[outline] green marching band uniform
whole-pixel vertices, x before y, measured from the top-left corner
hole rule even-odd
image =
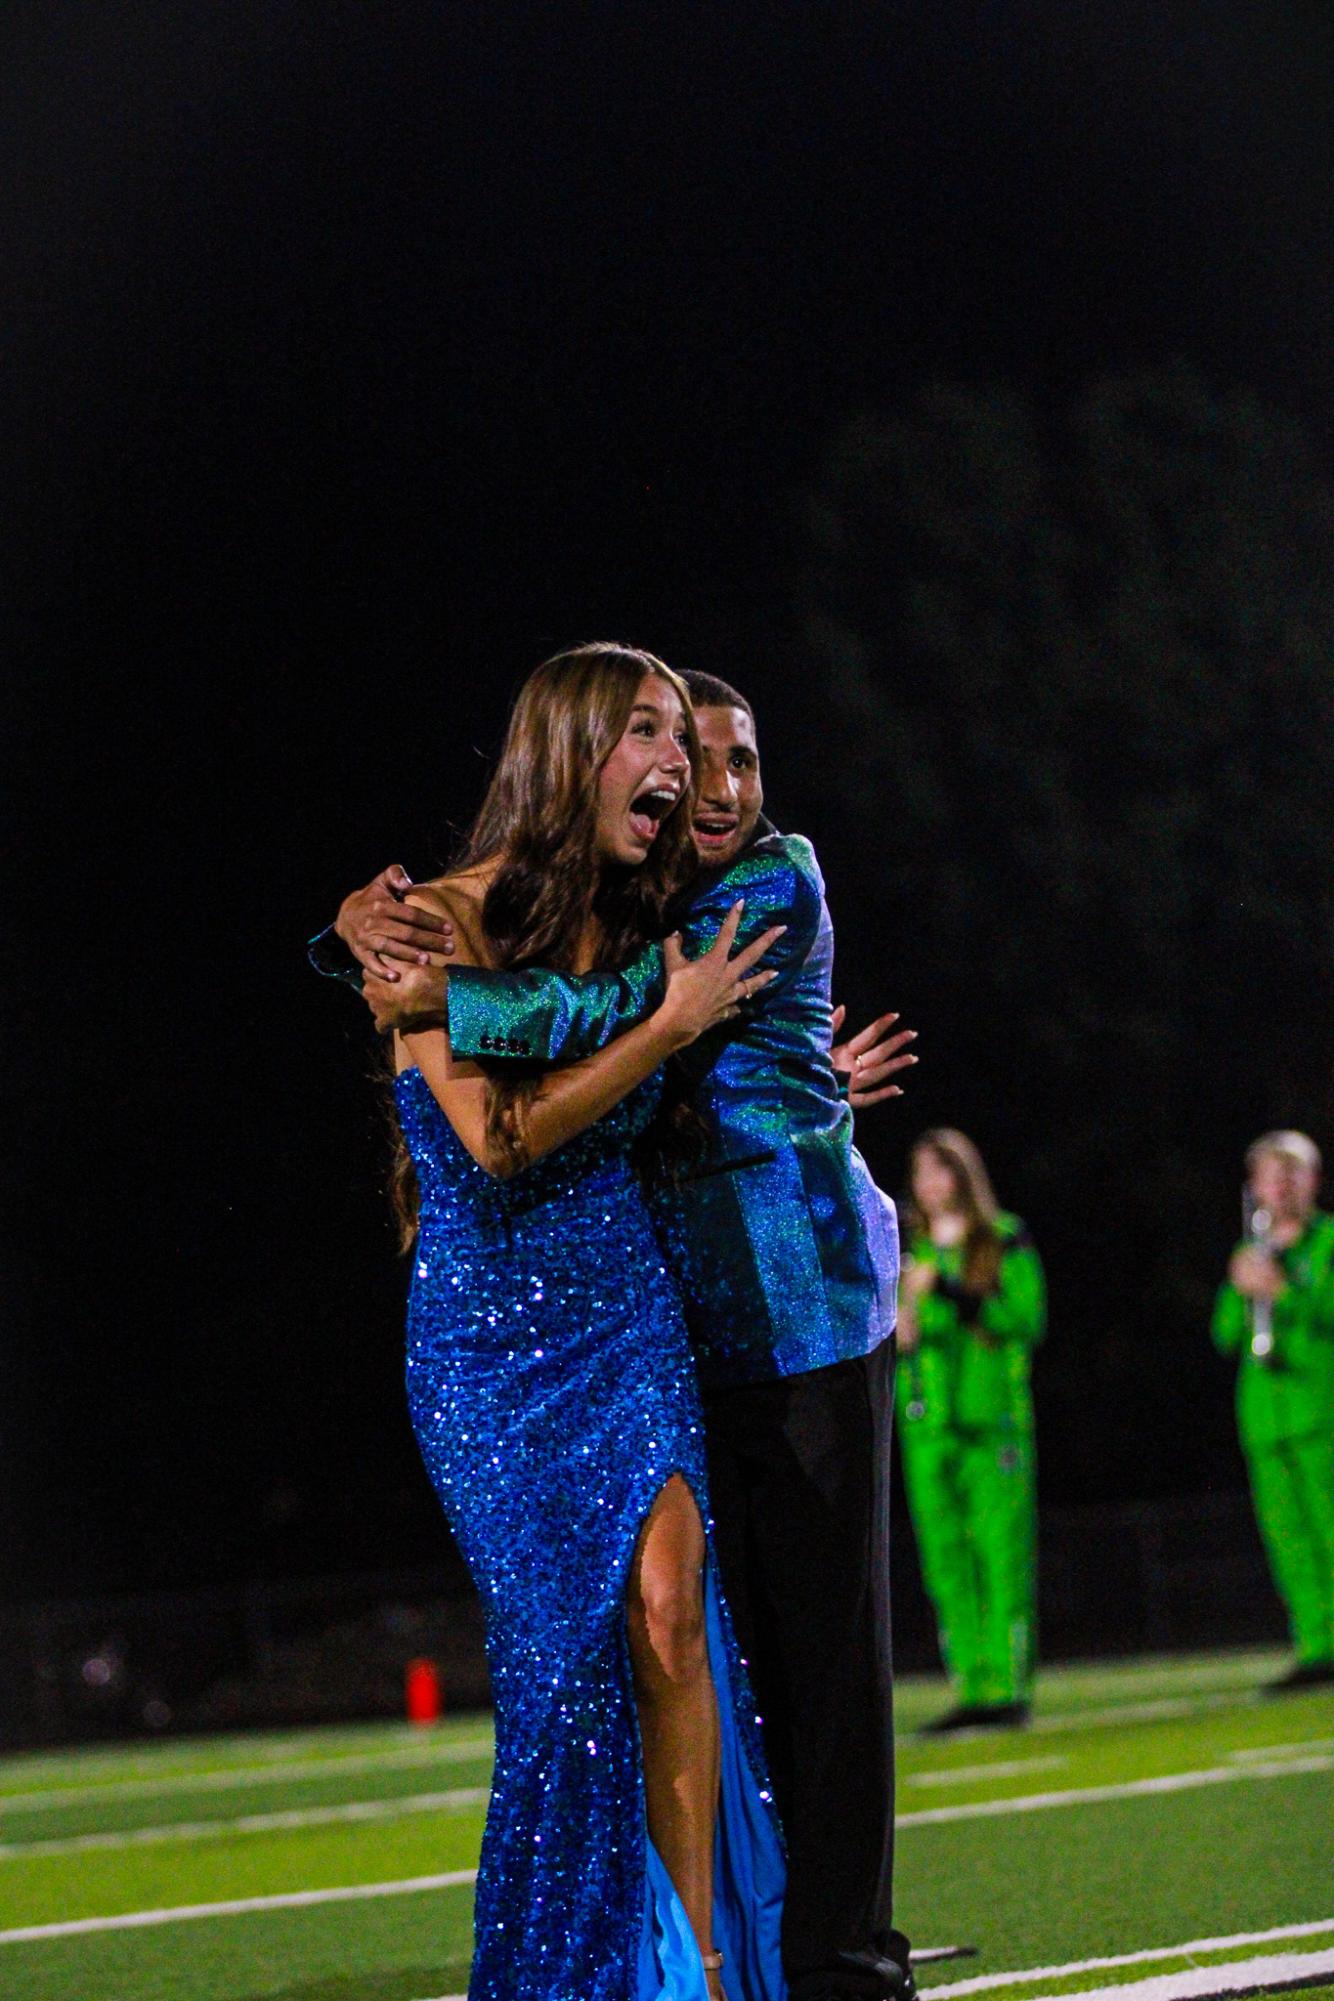
[[[1297,1242],[1273,1253],[1287,1280],[1272,1304],[1272,1349],[1260,1356],[1252,1348],[1253,1323],[1249,1301],[1228,1282],[1218,1292],[1212,1330],[1214,1343],[1224,1354],[1241,1354],[1237,1385],[1238,1426],[1258,1521],[1277,1588],[1285,1604],[1298,1663],[1304,1666],[1334,1666],[1334,1216],[1315,1211]]]
[[[1018,1218],[1001,1212],[995,1226],[1003,1245],[995,1288],[981,1297],[962,1284],[963,1246],[941,1248],[923,1233],[910,1244],[912,1260],[937,1267],[936,1285],[916,1300],[919,1346],[900,1360],[896,1395],[904,1479],[924,1580],[936,1614],[942,1655],[961,1702],[966,1708],[1028,1703],[1036,1665],[1036,1503],[1035,1426],[1030,1381],[1032,1351],[1046,1330],[1045,1280],[1039,1257]]]

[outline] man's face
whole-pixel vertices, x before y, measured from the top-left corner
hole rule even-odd
[[[746,711],[733,707],[697,707],[694,713],[704,759],[697,787],[691,828],[701,865],[712,868],[729,865],[750,840],[763,803],[759,757],[753,721]]]
[[[1257,1206],[1266,1210],[1275,1221],[1304,1221],[1314,1207],[1320,1178],[1312,1167],[1286,1154],[1265,1152],[1256,1160],[1251,1172],[1251,1188]]]

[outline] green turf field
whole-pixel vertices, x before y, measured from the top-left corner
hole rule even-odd
[[[1145,2001],[1189,1990],[1179,1975],[1205,1968],[1204,1993],[1251,1979],[1228,1964],[1278,1966],[1260,1979],[1304,1980],[1312,1993],[1334,1995],[1334,1691],[1261,1699],[1257,1686],[1283,1664],[1276,1656],[1235,1654],[1050,1671],[1042,1677],[1034,1724],[1028,1731],[931,1741],[911,1733],[946,1702],[941,1684],[910,1680],[900,1686],[899,1917],[919,1948],[975,1943],[978,1957],[918,1968],[925,1993],[1031,2001],[1050,1994],[1116,1988]],[[486,1718],[472,1716],[423,1732],[383,1725],[40,1755],[0,1761],[0,1996],[15,2001],[431,2001],[466,1989],[472,1887],[491,1752]]]

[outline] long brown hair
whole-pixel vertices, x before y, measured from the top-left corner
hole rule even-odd
[[[999,1209],[984,1162],[975,1144],[957,1129],[937,1128],[923,1132],[913,1147],[909,1172],[922,1152],[932,1151],[953,1175],[958,1206],[965,1217],[963,1283],[971,1291],[983,1295],[996,1288],[1003,1246],[997,1223]],[[908,1222],[913,1235],[929,1234],[929,1223],[913,1196],[908,1205]]]
[[[665,934],[668,905],[698,868],[691,828],[691,798],[701,759],[688,691],[678,676],[653,654],[609,641],[570,648],[546,660],[529,675],[515,701],[495,771],[455,870],[502,858],[482,900],[482,924],[496,967],[513,971],[532,965],[570,971],[592,931],[595,969],[623,966],[649,941]],[[692,775],[681,802],[661,826],[641,866],[607,866],[597,853],[598,784],[602,768],[626,730],[639,688],[647,674],[664,680],[681,701]],[[542,1073],[509,1063],[495,1066],[487,1081],[487,1135],[516,1166],[523,1163],[522,1112]],[[405,1248],[416,1229],[415,1183],[400,1135],[389,1185]]]
[[[639,686],[648,675],[664,680],[679,698],[686,719],[693,784],[701,753],[685,683],[657,657],[637,649],[603,641],[569,649],[545,661],[528,677],[514,703],[499,761],[460,860],[462,868],[504,856],[483,902],[482,923],[498,966],[511,970],[534,964],[568,971],[593,918],[599,942],[597,966],[621,966],[650,938],[662,935],[667,904],[697,869],[688,796],[663,823],[643,865],[606,869],[596,854],[598,787],[601,770],[625,731]]]

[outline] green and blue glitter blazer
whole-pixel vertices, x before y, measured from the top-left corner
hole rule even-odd
[[[729,868],[700,875],[678,917],[689,956],[707,947],[734,902],[746,899],[738,946],[774,924],[788,927],[763,961],[778,974],[737,1019],[685,1051],[690,1096],[709,1134],[706,1155],[654,1200],[660,1236],[681,1289],[702,1379],[711,1388],[800,1373],[870,1352],[893,1331],[899,1256],[895,1208],[876,1186],[852,1141],[852,1118],[830,1062],[833,932],[818,864],[810,842],[761,824],[758,836]],[[578,976],[541,970],[450,969],[448,1011],[452,1049],[464,1059],[567,1062],[584,1057],[652,1011],[663,995],[666,977],[661,946],[652,945],[623,970]]]

